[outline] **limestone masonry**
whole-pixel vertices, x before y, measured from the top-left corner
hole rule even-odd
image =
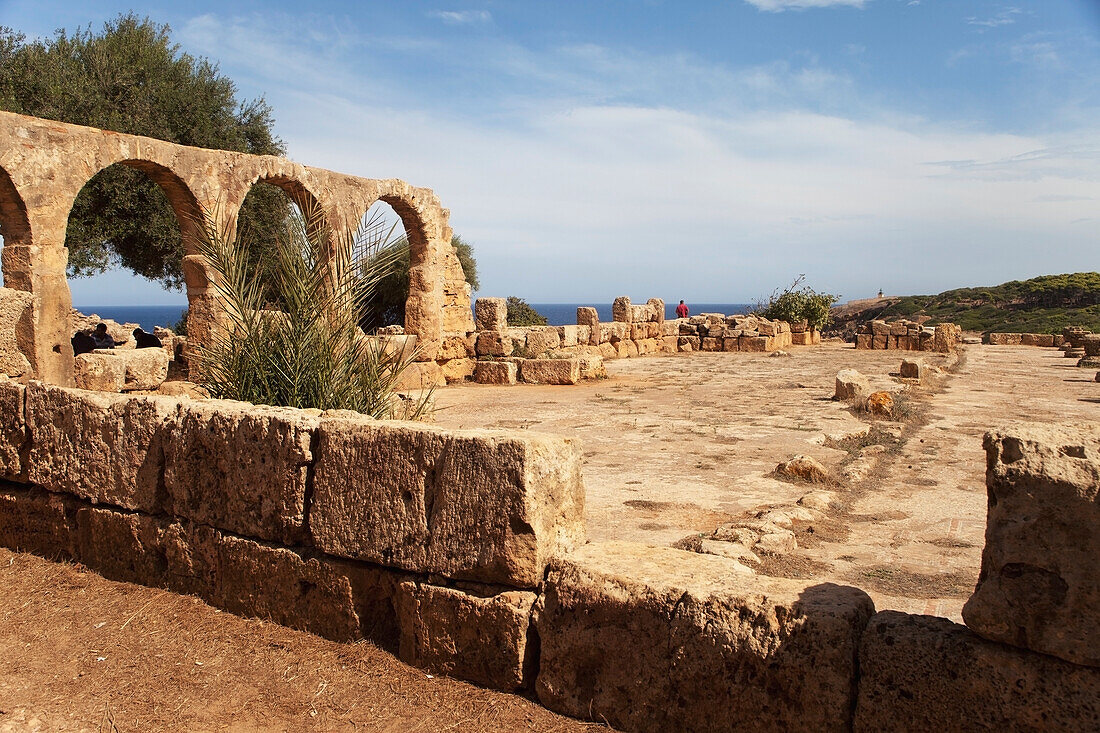
[[[880,731],[899,727],[952,731],[965,726],[1094,730],[1100,727],[1100,645],[1096,575],[1100,441],[1098,428],[1022,425],[991,431],[985,438],[990,509],[981,580],[964,613],[968,627],[939,618],[875,612],[871,599],[860,588],[759,576],[733,558],[623,542],[584,544],[584,496],[578,447],[573,441],[524,432],[445,430],[413,423],[375,421],[353,413],[262,407],[233,402],[93,392],[0,379],[0,545],[84,564],[109,578],[172,589],[238,614],[258,616],[342,642],[368,638],[410,663],[503,690],[529,690],[548,708],[629,731],[836,730]],[[804,496],[806,506],[828,504],[830,491]]]

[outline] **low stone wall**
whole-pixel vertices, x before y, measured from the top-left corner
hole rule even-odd
[[[1017,345],[1047,347],[1056,347],[1061,345],[1063,341],[1062,337],[1051,334],[993,332],[984,334],[982,342],[992,345]]]
[[[470,373],[476,381],[495,384],[520,382],[572,384],[576,379],[557,377],[549,381],[541,376],[529,378],[524,374],[544,374],[547,369],[557,372],[576,368],[579,379],[597,378],[605,375],[599,359],[628,358],[650,354],[702,351],[722,351],[769,352],[795,345],[812,345],[821,343],[820,333],[803,323],[793,324],[747,315],[702,314],[684,319],[664,319],[664,301],[652,298],[643,305],[632,304],[628,297],[619,297],[613,303],[613,322],[600,322],[595,307],[578,307],[577,325],[512,327],[507,324],[507,306],[504,298],[479,298],[475,304],[475,331],[461,348],[468,358],[479,360]],[[490,361],[515,361],[518,373],[512,378],[508,367],[482,367],[481,362]],[[448,382],[465,377],[470,367],[463,366],[444,376]],[[576,366],[551,366],[546,361],[576,361]]]
[[[759,576],[731,558],[621,542],[585,544],[579,447],[569,440],[529,434],[442,430],[413,423],[377,422],[354,413],[262,407],[239,403],[106,394],[0,380],[0,545],[83,563],[108,577],[190,593],[237,614],[254,615],[340,641],[368,638],[410,663],[503,690],[532,689],[546,707],[628,731],[849,730],[989,728],[1096,729],[1100,723],[1100,608],[1094,561],[1100,550],[1100,427],[1016,426],[986,435],[990,511],[979,587],[963,613],[970,628],[942,619],[876,610],[859,588]]]
[[[933,328],[925,327],[915,321],[903,320],[889,322],[882,320],[875,320],[864,324],[856,337],[855,345],[857,349],[891,349],[911,351],[933,351],[941,353],[949,353],[957,348],[962,336],[961,328],[955,324],[939,324]]]
[[[340,641],[366,638],[399,653],[404,660],[510,691],[532,683],[533,607],[549,560],[584,542],[584,498],[578,446],[568,439],[494,431],[449,431],[415,423],[377,422],[356,413],[262,407],[234,402],[109,394],[0,379],[0,545],[81,562],[110,578],[189,593],[235,613],[259,616]]]

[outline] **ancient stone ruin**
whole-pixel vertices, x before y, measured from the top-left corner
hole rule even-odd
[[[187,147],[157,140],[8,113],[0,111],[0,233],[4,238],[2,261],[4,287],[0,307],[0,342],[18,347],[5,350],[4,373],[13,376],[31,375],[53,384],[73,385],[71,297],[66,277],[65,235],[70,210],[79,191],[96,173],[115,163],[142,171],[163,189],[177,216],[187,254],[183,262],[189,307],[188,333],[191,340],[204,340],[218,314],[211,290],[211,274],[196,253],[197,229],[207,216],[219,230],[233,231],[240,206],[253,184],[263,182],[279,187],[304,210],[320,207],[335,237],[358,226],[362,216],[377,200],[387,202],[401,218],[411,247],[410,292],[405,311],[405,331],[419,339],[421,363],[414,370],[431,372],[449,360],[448,339],[464,339],[472,330],[468,287],[451,243],[450,215],[431,191],[394,179],[365,179],[302,165],[283,158]]]
[[[856,337],[856,349],[892,349],[912,351],[934,351],[940,353],[950,353],[956,349],[962,337],[961,327],[951,323],[939,324],[933,328],[926,327],[916,322],[903,319],[891,322],[880,320],[874,320],[863,325]]]
[[[623,542],[586,543],[579,447],[571,440],[528,433],[444,430],[418,424],[377,422],[356,414],[148,396],[116,395],[0,380],[0,545],[82,563],[108,577],[189,593],[235,613],[259,616],[340,641],[368,638],[410,663],[506,691],[529,689],[552,710],[630,731],[782,729],[879,731],[903,721],[914,730],[1017,726],[1085,730],[1100,723],[1100,594],[1095,568],[1100,532],[1100,428],[1016,425],[986,434],[989,513],[980,582],[964,611],[967,627],[934,617],[880,611],[860,588],[755,575],[734,558]]]

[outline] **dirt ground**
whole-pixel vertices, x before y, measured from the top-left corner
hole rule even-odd
[[[409,731],[586,731],[596,727],[558,716],[519,696],[493,692],[410,667],[369,644],[339,644],[273,624],[221,612],[193,598],[129,584],[108,581],[82,568],[0,549],[0,733],[32,731],[99,731],[110,733],[157,731]]]
[[[845,506],[826,520],[795,528],[800,548],[792,553],[764,558],[761,570],[769,574],[851,583],[868,591],[880,609],[940,615],[957,621],[978,576],[986,512],[982,434],[997,425],[1020,420],[1067,422],[1100,420],[1100,387],[1093,371],[1077,369],[1059,350],[1030,347],[968,346],[952,371],[906,396],[902,422],[872,421],[831,400],[838,370],[852,367],[870,377],[872,389],[900,386],[894,377],[903,356],[921,357],[934,366],[946,366],[946,356],[863,350],[829,342],[819,347],[792,347],[788,358],[744,353],[703,353],[608,361],[609,379],[569,387],[465,385],[438,391],[436,423],[451,427],[508,427],[576,436],[583,444],[589,538],[593,540],[622,539],[664,545],[777,505],[791,504],[817,486],[780,480],[771,475],[777,464],[798,454],[811,455],[830,469],[839,482],[826,488],[836,491]]]
[[[978,575],[985,517],[984,460],[980,436],[992,426],[1015,420],[1096,421],[1100,416],[1100,384],[1054,349],[969,346],[961,363],[937,388],[917,390],[906,402],[906,421],[871,423],[830,399],[837,370],[857,367],[878,387],[893,385],[901,354],[827,346],[791,349],[790,358],[725,353],[651,357],[609,362],[609,379],[568,387],[466,385],[438,391],[437,424],[458,427],[509,427],[575,436],[582,440],[591,539],[620,538],[665,545],[768,507],[792,503],[815,485],[782,482],[770,475],[777,463],[799,453],[815,456],[833,472],[841,505],[822,520],[797,526],[799,550],[763,560],[759,572],[856,584],[871,593],[878,607],[956,618]],[[81,568],[0,549],[0,731],[270,730],[473,731],[505,730],[576,731],[595,728],[555,715],[520,697],[495,693],[408,667],[368,644],[342,645],[265,622],[224,614],[194,599],[103,579]]]

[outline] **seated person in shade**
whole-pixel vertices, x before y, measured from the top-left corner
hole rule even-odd
[[[74,355],[79,355],[85,353],[89,353],[97,347],[93,337],[84,331],[77,331],[71,339]]]
[[[162,344],[159,338],[152,334],[145,332],[142,328],[138,327],[132,333],[135,339],[135,345],[137,349],[146,348],[161,348]]]
[[[108,334],[106,324],[101,322],[96,326],[91,338],[93,339],[96,349],[111,349],[115,348],[115,340]]]

